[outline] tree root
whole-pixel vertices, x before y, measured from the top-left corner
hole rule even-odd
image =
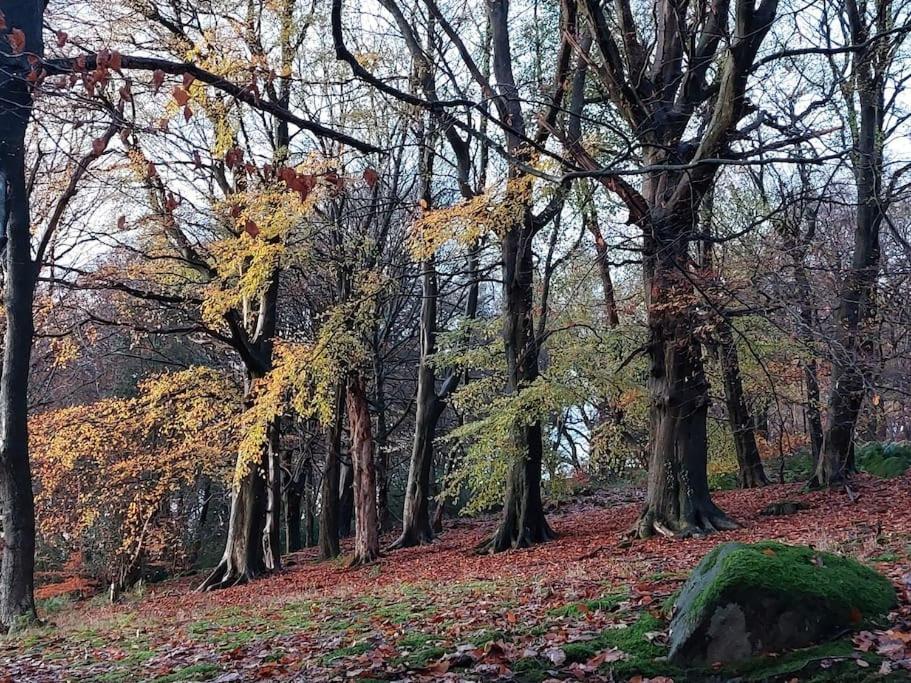
[[[196,592],[205,592],[224,589],[247,583],[254,577],[248,572],[235,572],[229,565],[228,561],[223,559],[201,584],[197,587]]]
[[[418,547],[432,544],[435,538],[433,534],[419,533],[412,534],[404,531],[394,542],[385,547],[385,552],[413,547]]]
[[[668,519],[657,515],[654,511],[646,509],[631,529],[625,534],[626,538],[635,539],[644,539],[652,537],[657,534],[667,538],[700,538],[716,532],[739,529],[740,525],[712,504],[711,508],[695,511],[685,519]]]
[[[378,553],[375,557],[364,557],[353,554],[345,563],[345,568],[355,568],[370,565],[378,561],[380,556]]]
[[[492,537],[484,540],[475,546],[474,553],[479,555],[488,554],[494,554],[505,551],[526,548],[556,539],[557,535],[543,519],[539,527],[533,532],[526,527],[520,535],[514,537],[511,533],[507,533],[501,525]]]

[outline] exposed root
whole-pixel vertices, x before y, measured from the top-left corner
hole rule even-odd
[[[397,540],[385,547],[385,551],[390,551],[407,548],[428,545],[432,544],[434,540],[434,535],[425,533],[415,533],[403,532]]]
[[[228,561],[223,559],[196,590],[196,592],[205,592],[224,589],[248,583],[254,577],[248,572],[235,572],[229,565]]]
[[[710,508],[695,511],[684,519],[675,519],[661,518],[651,509],[644,510],[634,527],[625,534],[624,538],[633,538],[646,539],[658,534],[667,538],[696,538],[703,537],[712,533],[738,529],[740,525],[712,504]]]
[[[515,536],[502,524],[491,538],[486,539],[475,546],[474,553],[479,554],[493,554],[506,551],[527,548],[537,544],[557,539],[557,535],[543,518],[535,530],[525,528],[522,533]]]
[[[345,564],[345,568],[353,568],[370,565],[379,560],[379,553],[375,556],[361,556],[357,554],[353,554]]]

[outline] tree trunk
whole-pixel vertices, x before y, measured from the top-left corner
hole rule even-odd
[[[398,548],[410,547],[430,543],[434,537],[434,531],[430,520],[431,477],[434,452],[434,440],[437,426],[443,405],[437,398],[433,388],[434,380],[432,368],[426,363],[422,361],[419,373],[415,433],[407,483],[403,513],[403,532],[391,547]]]
[[[375,339],[374,346],[374,402],[376,418],[375,451],[375,461],[377,488],[377,510],[380,529],[389,528],[392,518],[388,502],[388,477],[387,452],[388,430],[386,421],[385,382],[385,369],[379,342]]]
[[[2,373],[0,377],[0,509],[2,513],[2,564],[0,568],[0,627],[10,631],[36,619],[33,591],[34,575],[35,529],[34,504],[28,445],[28,386],[31,350],[34,333],[32,311],[35,277],[30,250],[29,213],[24,174],[24,150],[21,143],[17,149],[9,140],[4,143],[0,182],[4,188],[0,218],[5,218],[7,239],[4,308],[6,321]]]
[[[339,517],[338,529],[340,538],[349,538],[352,534],[352,525],[354,510],[353,465],[349,463],[342,463],[340,470],[340,484]]]
[[[515,394],[539,376],[538,349],[533,318],[533,241],[528,216],[523,223],[514,227],[503,236],[502,247],[505,307],[503,332],[507,361],[508,393]],[[553,539],[555,535],[546,521],[541,494],[541,474],[543,447],[540,421],[536,420],[529,425],[516,425],[514,443],[516,451],[508,481],[501,522],[493,538],[479,546],[480,551],[498,552],[513,548],[521,548]]]
[[[3,532],[0,538],[0,628],[12,631],[37,620],[34,598],[35,515],[28,445],[28,385],[34,325],[32,308],[36,281],[36,267],[31,258],[30,212],[25,176],[25,139],[32,108],[31,86],[27,78],[30,68],[24,54],[15,59],[10,55],[12,46],[8,31],[21,30],[25,39],[24,50],[31,55],[43,56],[42,27],[43,3],[34,0],[13,2],[4,0],[0,4],[7,28],[0,37],[0,54],[8,64],[0,73],[0,194],[0,227],[6,240],[4,309],[6,326],[0,382],[0,523]]]
[[[267,443],[262,446],[259,462],[247,464],[246,471],[234,484],[225,550],[220,562],[198,589],[202,591],[225,588],[244,583],[264,573],[280,568],[279,524],[280,510],[280,471],[278,449],[278,422],[276,418],[267,428]]]
[[[336,400],[334,420],[329,435],[329,442],[322,476],[319,527],[319,558],[325,560],[336,557],[340,554],[339,541],[339,489],[341,446],[343,422],[344,396],[343,390],[340,386],[336,391]]]
[[[722,372],[728,418],[734,439],[739,471],[739,483],[742,488],[756,488],[769,483],[763,467],[756,442],[752,417],[745,400],[736,344],[727,321],[722,321],[717,332],[718,337],[717,352]]]
[[[286,549],[287,554],[300,550],[302,546],[302,529],[301,525],[302,505],[302,497],[300,492],[292,481],[287,491],[286,498],[286,527],[285,531]]]
[[[376,493],[376,476],[374,458],[374,443],[371,422],[363,377],[358,373],[349,379],[347,391],[347,408],[351,438],[351,455],[353,479],[355,532],[355,547],[351,565],[367,564],[377,559],[379,555],[379,535]]]
[[[187,564],[190,567],[194,567],[198,560],[200,551],[203,543],[205,531],[205,526],[208,519],[211,497],[211,480],[206,476],[201,492],[201,502],[189,553]],[[197,493],[197,502],[199,502],[200,493]]]
[[[708,385],[703,366],[701,345],[694,332],[698,325],[695,315],[693,282],[685,275],[688,264],[688,226],[656,220],[652,238],[646,238],[645,282],[648,313],[650,370],[648,384],[651,399],[650,454],[647,501],[636,528],[639,537],[649,537],[656,531],[664,535],[685,536],[697,535],[737,527],[710,499],[707,477],[707,438],[706,419],[709,402]]]
[[[202,591],[225,588],[244,583],[265,572],[267,567],[263,552],[263,521],[266,517],[268,452],[264,448],[260,461],[250,467],[250,471],[241,477],[232,496],[226,547],[220,563],[200,586],[198,590]]]
[[[403,511],[403,531],[391,548],[408,547],[430,543],[434,537],[429,508],[431,479],[436,429],[444,404],[439,399],[436,392],[436,379],[431,357],[435,350],[435,340],[437,308],[437,280],[435,262],[432,256],[422,263],[422,302],[420,326],[421,357],[419,362],[415,422],[415,430]]]
[[[855,149],[852,156],[857,194],[857,203],[852,264],[840,289],[835,338],[831,391],[827,410],[828,422],[813,483],[830,486],[843,482],[853,453],[853,439],[858,416],[866,394],[873,349],[870,331],[866,328],[875,315],[875,295],[880,263],[880,228],[884,218],[882,191],[882,156],[885,71],[891,67],[886,59],[884,63],[874,58],[873,48],[868,46],[852,55],[853,78],[859,103],[859,127],[853,129]],[[858,45],[863,44],[870,28],[854,8],[847,11],[853,42]]]

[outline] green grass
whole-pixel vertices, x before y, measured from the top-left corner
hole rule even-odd
[[[403,666],[409,669],[418,669],[426,666],[430,663],[443,657],[448,651],[441,646],[442,639],[438,634],[418,632],[404,636],[396,644],[397,648],[405,653],[393,661],[396,666]]]
[[[329,664],[338,659],[354,656],[366,653],[374,648],[373,644],[367,641],[363,641],[347,647],[337,649],[328,653],[323,656],[322,660],[325,664]]]
[[[174,683],[182,681],[204,681],[213,678],[219,673],[219,669],[216,665],[209,663],[199,663],[182,668],[175,672],[153,679],[157,683]]]
[[[610,594],[604,596],[596,599],[572,603],[553,609],[549,613],[555,616],[570,617],[579,616],[587,611],[590,612],[599,611],[606,612],[614,610],[623,602],[628,599],[628,592],[624,591]]]

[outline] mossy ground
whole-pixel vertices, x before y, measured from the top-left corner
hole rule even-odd
[[[848,642],[841,651],[813,650],[763,659],[738,672],[679,671],[666,660],[667,621],[658,607],[687,579],[695,561],[719,542],[711,538],[619,544],[618,539],[634,522],[641,506],[636,502],[624,502],[550,516],[559,539],[527,550],[494,556],[475,556],[470,550],[491,529],[467,524],[451,527],[434,547],[392,552],[370,567],[348,570],[339,563],[316,563],[308,550],[279,575],[226,591],[203,595],[191,593],[201,577],[155,585],[111,608],[103,596],[86,600],[54,599],[41,603],[42,614],[52,625],[0,640],[0,675],[23,681],[102,681],[106,683],[216,679],[226,673],[279,682],[344,680],[350,671],[359,671],[358,680],[399,680],[424,676],[444,658],[453,675],[469,680],[493,680],[475,669],[493,660],[507,665],[516,681],[569,680],[600,651],[623,652],[621,660],[606,662],[585,679],[625,681],[634,676],[669,676],[676,681],[717,682],[740,676],[745,680],[842,680],[863,683],[879,668],[875,661],[866,670],[856,664]],[[883,500],[896,510],[911,510],[911,495],[906,479],[888,480],[861,475],[851,484],[860,497],[847,511],[843,492],[801,492],[801,484],[719,494],[715,500],[745,523],[743,529],[725,535],[731,540],[754,540],[770,533],[794,543],[814,543],[876,561],[879,568],[897,576],[908,557],[908,529],[903,514],[882,515]],[[809,508],[785,519],[762,517],[759,512],[770,500],[803,499]],[[566,660],[555,665],[550,649],[558,648]]]

